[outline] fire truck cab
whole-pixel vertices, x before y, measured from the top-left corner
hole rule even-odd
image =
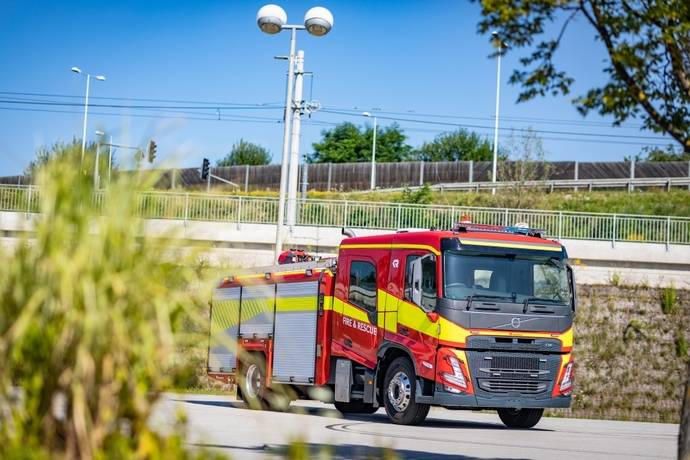
[[[522,227],[500,227],[460,224],[450,231],[407,231],[378,236],[344,238],[336,259],[278,266],[224,279],[216,290],[212,306],[208,373],[218,379],[238,381],[238,395],[253,406],[279,405],[276,401],[306,396],[323,398],[317,389],[326,388],[337,409],[344,413],[371,413],[383,406],[392,422],[402,424],[421,424],[432,405],[460,409],[495,409],[506,426],[524,428],[535,426],[545,408],[570,406],[573,380],[572,323],[575,312],[575,285],[565,249],[560,243],[543,238],[539,231]]]

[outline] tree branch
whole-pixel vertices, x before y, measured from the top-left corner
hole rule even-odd
[[[595,0],[579,0],[581,10],[587,19],[598,32],[607,49],[613,67],[618,75],[628,86],[633,96],[648,114],[655,123],[680,143],[686,149],[690,149],[690,137],[683,131],[676,127],[659,113],[649,100],[645,92],[632,77],[624,66],[614,57],[615,47],[611,36],[608,30],[604,27],[601,12],[598,7]],[[591,14],[587,9],[585,3],[587,1],[592,9]]]

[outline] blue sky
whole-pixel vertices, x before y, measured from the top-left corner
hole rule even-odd
[[[240,1],[55,1],[1,0],[0,11],[0,100],[33,100],[83,103],[84,79],[69,71],[72,66],[107,77],[107,82],[92,82],[93,104],[136,105],[192,105],[186,102],[153,102],[98,98],[154,99],[211,103],[208,110],[163,110],[91,107],[88,135],[101,128],[114,136],[114,142],[142,147],[151,137],[157,141],[160,160],[182,166],[198,166],[204,156],[217,160],[241,137],[268,147],[277,163],[282,143],[281,104],[284,99],[286,63],[272,58],[288,52],[289,34],[265,35],[255,25],[256,10],[266,2]],[[313,85],[307,80],[304,90],[329,108],[399,112],[395,117],[463,123],[491,127],[495,101],[496,60],[487,58],[491,51],[488,37],[478,35],[479,5],[465,1],[326,1],[281,1],[291,23],[301,23],[305,11],[311,6],[324,5],[334,13],[335,27],[329,35],[319,38],[300,32],[297,47],[305,51],[305,69],[315,73]],[[79,106],[47,106],[1,102],[0,107],[0,176],[20,173],[41,145],[81,136],[83,112]],[[510,128],[641,136],[652,135],[638,130],[639,120],[620,128],[609,127],[608,120],[593,116],[582,119],[570,103],[571,97],[545,98],[516,105],[517,88],[507,85],[508,74],[524,51],[517,50],[503,60],[501,108],[502,126]],[[606,56],[587,25],[581,21],[569,28],[558,60],[576,79],[574,95],[606,80],[601,70]],[[633,145],[599,142],[596,137],[543,133],[549,160],[619,160],[640,150],[643,139],[627,139]],[[346,121],[366,123],[363,117],[317,112],[303,125],[301,151],[306,154],[328,124]],[[412,145],[418,145],[452,126],[401,122]],[[227,108],[236,103],[258,106],[237,110]],[[425,113],[468,118],[427,118]],[[42,93],[56,96],[33,96],[8,93]],[[480,134],[491,136],[491,129],[476,129]],[[510,133],[503,130],[501,140]]]

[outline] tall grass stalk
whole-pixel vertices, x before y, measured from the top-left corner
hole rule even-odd
[[[147,187],[155,178],[122,178],[110,185],[102,200],[94,200],[90,177],[79,172],[78,151],[50,162],[39,172],[40,212],[30,236],[15,249],[2,255],[0,266],[0,357],[0,458],[187,458],[180,436],[163,436],[149,429],[147,421],[160,392],[171,387],[189,371],[187,361],[176,351],[204,338],[182,332],[182,323],[201,322],[201,298],[209,298],[197,288],[207,284],[182,255],[172,263],[161,255],[175,252],[168,241],[143,238],[142,222],[134,217],[137,204],[135,191]]]

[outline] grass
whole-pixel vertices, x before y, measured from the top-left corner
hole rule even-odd
[[[90,177],[80,172],[79,149],[75,147],[41,169],[38,181],[42,191],[36,203],[39,212],[30,242],[26,239],[10,254],[4,254],[0,266],[0,352],[3,358],[0,368],[0,457],[29,459],[66,458],[214,458],[202,452],[188,452],[184,445],[184,419],[174,420],[176,427],[169,435],[161,435],[148,426],[149,417],[161,392],[187,382],[194,371],[194,362],[183,352],[208,339],[195,331],[206,331],[203,306],[210,293],[197,287],[209,285],[193,259],[178,255],[166,261],[161,255],[175,252],[171,242],[140,237],[144,228],[135,214],[137,203],[136,191],[150,186],[152,178],[121,179],[111,185],[100,204],[93,201]]]

